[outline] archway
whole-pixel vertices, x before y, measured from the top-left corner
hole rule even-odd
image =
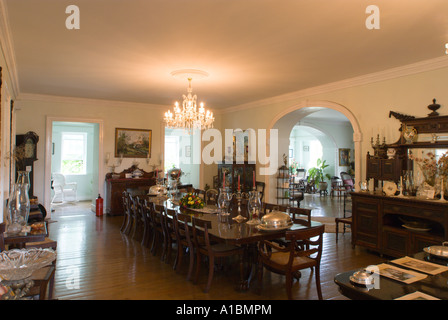
[[[341,113],[349,120],[353,130],[353,135],[355,162],[355,177],[361,177],[362,167],[362,151],[361,142],[362,136],[359,124],[352,112],[344,106],[330,101],[304,101],[304,102],[294,105],[282,111],[271,120],[267,129],[268,136],[271,129],[278,129],[278,163],[281,164],[283,163],[282,155],[289,153],[289,136],[294,125],[307,116],[318,111],[328,109],[332,109]],[[265,176],[266,190],[266,201],[276,203],[276,192],[275,188],[276,184],[276,178],[275,174],[270,176]],[[267,150],[270,150],[269,141],[269,136],[267,142]]]

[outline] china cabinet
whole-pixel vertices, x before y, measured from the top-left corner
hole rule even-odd
[[[256,167],[256,165],[247,162],[241,163],[234,162],[230,163],[218,163],[218,185],[221,189],[222,186],[229,187],[231,192],[234,193],[237,191],[239,183],[242,192],[248,192],[254,188],[254,178]],[[224,176],[225,178],[225,183],[223,184]]]
[[[372,139],[373,155],[367,154],[366,179],[374,179],[375,190],[351,193],[353,218],[352,233],[352,240],[354,245],[360,245],[390,256],[400,256],[414,254],[431,245],[439,245],[443,242],[448,240],[448,201],[439,198],[439,194],[434,197],[434,187],[432,196],[425,196],[410,188],[408,184],[404,182],[404,176],[408,181],[416,181],[414,177],[409,174],[419,170],[410,155],[430,152],[436,155],[440,155],[448,150],[448,116],[439,116],[436,110],[440,107],[433,99],[433,104],[427,107],[433,111],[426,117],[418,118],[390,111],[389,117],[393,116],[401,122],[400,137],[397,142],[391,144],[381,143],[378,136],[376,143]],[[399,184],[396,193],[384,192],[381,187],[393,184]],[[388,182],[381,185],[377,182]]]
[[[156,184],[155,172],[147,172],[132,165],[130,168],[123,170],[120,174],[110,173],[106,174],[106,213],[109,215],[122,215],[124,214],[122,202],[122,193],[130,189],[144,188],[149,190],[149,187]],[[139,175],[132,178],[127,178],[125,177],[131,175],[137,170],[139,171]]]

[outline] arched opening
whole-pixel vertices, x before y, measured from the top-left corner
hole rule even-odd
[[[339,145],[334,135],[331,130],[331,125],[318,126],[318,128],[308,120],[318,117],[320,111],[328,110],[332,110],[341,114],[344,118],[348,119],[348,123],[351,127],[353,133],[352,137],[353,148],[351,157],[354,162],[354,176],[361,177],[361,133],[358,122],[350,110],[339,104],[327,101],[306,101],[300,104],[292,106],[277,115],[271,122],[268,129],[276,129],[278,133],[278,163],[283,165],[283,155],[289,155],[290,140],[290,136],[293,129],[298,123],[302,124],[304,123],[316,130],[329,137],[332,142],[327,142],[328,146],[333,150],[333,156],[326,155],[329,159],[333,159],[333,173],[340,172],[339,159]],[[276,175],[265,176],[266,190],[266,201],[276,203]],[[338,126],[333,119],[332,121],[334,125]]]

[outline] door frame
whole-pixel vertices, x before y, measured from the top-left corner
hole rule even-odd
[[[52,136],[53,122],[77,122],[94,123],[99,125],[98,144],[98,189],[96,193],[101,194],[100,190],[104,190],[104,177],[102,176],[104,160],[103,145],[104,134],[103,133],[104,125],[102,119],[81,118],[73,117],[60,117],[46,116],[46,129],[45,152],[44,186],[44,205],[46,208],[50,208],[46,214],[51,217],[51,166],[52,144]],[[93,206],[91,211],[94,211]]]

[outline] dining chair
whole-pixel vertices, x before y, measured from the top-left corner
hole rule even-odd
[[[321,262],[324,225],[320,225],[322,226],[305,229],[290,230],[286,231],[285,238],[290,242],[287,247],[280,246],[273,242],[265,240],[258,242],[258,248],[259,258],[258,279],[261,287],[262,283],[263,269],[265,268],[270,271],[276,273],[286,275],[286,288],[288,299],[292,301],[292,286],[296,273],[300,270],[308,268],[314,268],[314,272],[319,300],[322,300],[322,296],[320,280],[320,262]]]
[[[151,222],[150,213],[148,205],[148,201],[145,197],[144,199],[140,199],[140,204],[142,213],[143,225],[143,232],[141,244],[145,247],[149,248],[150,246],[152,231],[153,233]]]
[[[240,272],[243,276],[243,262],[244,248],[239,246],[232,245],[222,242],[212,243],[210,238],[209,231],[211,227],[211,221],[207,220],[202,220],[194,216],[192,217],[193,235],[193,243],[196,250],[196,267],[194,283],[197,284],[199,278],[201,263],[201,256],[204,256],[208,258],[209,265],[208,270],[208,280],[204,292],[207,293],[210,289],[214,273],[215,258],[221,258],[239,255]]]
[[[258,190],[261,194],[260,200],[263,202],[265,190],[265,182],[257,181],[256,181],[255,185],[257,192]]]
[[[174,266],[174,268],[178,273],[180,269],[179,266],[183,265],[182,264],[183,259],[188,251],[189,257],[189,267],[186,280],[191,280],[194,264],[194,249],[192,237],[192,231],[189,223],[191,223],[191,216],[186,214],[180,213],[174,214],[173,218],[178,247],[177,248],[178,250],[176,260]]]
[[[154,233],[153,238],[152,244],[151,251],[155,256],[158,250],[162,249],[161,260],[163,260],[165,252],[165,243],[164,232],[162,224],[162,211],[164,211],[164,206],[155,204],[156,203],[150,203],[152,204],[150,212],[151,219],[153,228],[152,228]]]
[[[173,244],[177,243],[177,239],[174,227],[174,223],[172,218],[175,214],[175,211],[164,207],[161,211],[162,226],[164,237],[164,247],[162,259],[165,263],[169,263],[171,256]],[[176,260],[173,265],[173,268],[175,268]]]
[[[208,205],[216,205],[217,203],[219,191],[215,189],[208,189],[205,193],[205,204]]]
[[[194,188],[192,193],[194,193],[192,194],[199,197],[205,202],[206,200],[206,191],[202,189],[200,189]]]
[[[139,202],[139,200],[138,196],[134,196],[130,194],[129,193],[130,205],[130,210],[133,223],[132,233],[131,237],[135,240],[139,240],[141,236],[143,228],[143,222],[139,208],[138,200]]]
[[[131,195],[127,192],[126,193],[123,200],[124,202],[124,213],[126,217],[126,224],[124,228],[123,233],[127,235],[130,235],[132,230],[133,230],[134,224],[134,217],[132,207]]]
[[[347,216],[347,212],[346,214],[347,208],[347,201],[350,194],[349,192],[344,193],[343,213],[343,217],[341,218],[335,218],[336,230],[336,243],[338,242],[339,226],[342,222],[343,226],[343,234],[345,234],[346,229],[346,225],[348,225],[352,226],[353,223],[352,216]],[[354,248],[354,244],[352,242],[352,248]]]
[[[155,243],[155,238],[157,235],[157,231],[155,223],[153,220],[154,203],[149,201],[148,199],[144,199],[144,205],[143,205],[145,213],[146,222],[148,226],[147,229],[148,233],[147,231],[145,242],[145,246],[149,248],[152,253],[156,244]]]
[[[128,195],[127,191],[123,191],[122,194],[122,202],[123,210],[124,214],[122,224],[120,230],[123,234],[126,229],[127,225],[128,224],[130,220],[128,208]]]

